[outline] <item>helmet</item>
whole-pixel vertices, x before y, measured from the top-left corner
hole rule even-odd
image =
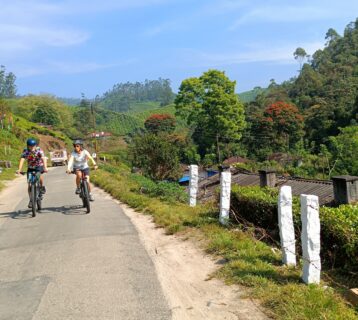
[[[27,138],[27,146],[36,146],[37,145],[37,141],[33,138],[29,138],[28,140]]]
[[[77,139],[73,141],[73,146],[78,145],[80,145],[82,148],[83,144],[83,141],[81,139]]]

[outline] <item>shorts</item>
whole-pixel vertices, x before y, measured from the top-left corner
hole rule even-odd
[[[85,173],[86,176],[89,176],[90,172],[90,168],[89,167],[84,169],[78,168],[74,168],[72,171],[73,174],[75,174],[77,170],[79,170]]]

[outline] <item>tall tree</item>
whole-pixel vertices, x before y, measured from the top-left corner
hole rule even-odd
[[[251,117],[251,127],[250,136],[254,138],[252,141],[251,152],[263,158],[273,152],[287,152],[295,148],[297,144],[303,138],[303,117],[296,106],[292,104],[284,102],[277,102],[267,106],[262,113],[256,113],[255,117]],[[257,147],[259,144],[260,148]]]
[[[145,134],[136,136],[130,146],[130,152],[134,166],[140,167],[145,175],[155,180],[173,179],[177,179],[180,175],[179,148],[171,141],[166,133],[159,134],[147,133]]]
[[[32,121],[48,125],[53,125],[55,126],[60,124],[60,119],[56,110],[53,106],[49,105],[39,105],[36,110],[32,116]]]
[[[303,49],[304,48],[298,47],[293,54],[295,59],[299,62],[300,67],[300,71],[301,71],[304,60],[307,58],[307,54],[305,50]]]
[[[334,171],[338,174],[348,174],[358,176],[358,125],[353,125],[340,129],[339,135],[335,137],[330,137],[329,145],[329,149],[335,161],[335,166]]]
[[[199,153],[203,156],[210,151],[216,146],[216,153],[218,161],[220,161],[220,143],[226,139],[237,140],[241,138],[243,129],[245,128],[244,108],[235,91],[236,82],[229,80],[225,73],[217,70],[210,70],[202,74],[199,78],[190,78],[183,81],[179,89],[179,92],[175,100],[176,113],[187,120],[188,124],[194,126],[193,141],[199,145]]]
[[[15,97],[16,93],[16,83],[15,85],[16,78],[15,74],[11,72],[7,73],[6,72],[5,66],[1,65],[0,68],[0,97],[7,98],[11,98]]]

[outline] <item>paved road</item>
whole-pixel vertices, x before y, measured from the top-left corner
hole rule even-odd
[[[7,194],[0,195],[0,319],[20,320],[25,319],[146,319],[171,319],[171,314],[158,282],[153,264],[139,240],[136,230],[117,204],[108,197],[97,195],[90,214],[86,214],[80,205],[80,199],[74,193],[74,176],[64,175],[64,168],[54,168],[46,176],[47,193],[43,202],[44,210],[33,219],[27,207],[28,199],[26,193],[25,180],[15,182],[11,190],[14,197]],[[4,208],[12,207],[16,208],[4,213]]]

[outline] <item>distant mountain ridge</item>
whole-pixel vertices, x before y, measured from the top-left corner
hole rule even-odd
[[[255,87],[254,89],[240,93],[238,94],[241,101],[245,103],[248,103],[254,101],[259,94],[264,93],[268,90],[267,88]]]

